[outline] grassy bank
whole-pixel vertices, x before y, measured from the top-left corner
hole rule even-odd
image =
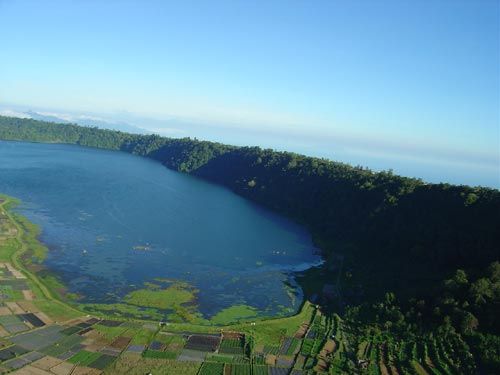
[[[24,274],[28,278],[31,289],[36,297],[34,303],[43,311],[53,318],[65,320],[77,317],[83,315],[82,312],[67,304],[60,300],[54,292],[32,272],[27,268],[23,258],[28,253],[31,259],[38,261],[43,260],[48,250],[37,240],[40,233],[40,228],[32,223],[27,219],[18,214],[12,212],[13,208],[21,203],[19,200],[5,195],[0,195],[0,211],[2,215],[15,230],[15,235],[1,242],[0,261],[5,262],[10,262],[13,266]]]
[[[255,309],[250,306],[242,305],[232,306],[221,311],[211,319],[205,319],[196,311],[196,306],[192,304],[197,290],[185,283],[173,282],[167,287],[151,284],[143,289],[139,289],[128,294],[121,303],[111,304],[90,304],[78,303],[63,296],[65,287],[57,276],[45,271],[41,265],[47,254],[48,250],[38,239],[40,228],[21,215],[13,212],[13,208],[20,204],[20,200],[4,195],[0,195],[0,211],[10,227],[15,229],[15,235],[1,242],[0,261],[11,263],[28,277],[36,297],[36,304],[48,314],[59,319],[69,319],[89,313],[100,317],[133,321],[157,321],[166,319],[161,311],[172,311],[167,317],[169,328],[175,331],[212,332],[222,329],[231,330],[241,330],[252,334],[258,332],[257,337],[271,337],[279,332],[287,332],[296,328],[297,323],[307,319],[311,312],[311,306],[307,302],[297,314],[290,317],[273,319],[259,318]]]

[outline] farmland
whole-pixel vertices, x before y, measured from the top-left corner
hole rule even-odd
[[[149,321],[110,316],[93,316],[82,312],[58,300],[45,285],[19,263],[19,259],[30,244],[37,244],[27,222],[19,220],[7,211],[11,200],[5,196],[0,210],[3,231],[0,272],[0,371],[22,374],[96,374],[143,373],[208,375],[313,374],[330,374],[343,373],[440,375],[475,372],[474,362],[469,353],[470,349],[460,336],[451,330],[440,335],[396,335],[375,325],[362,324],[349,314],[343,318],[306,301],[298,314],[290,317],[237,323],[230,325],[200,325],[185,323]],[[184,286],[173,284],[173,290],[153,286],[129,296],[130,301],[145,300],[152,305],[163,303],[162,307],[169,307],[165,301],[181,304],[192,300]],[[156,293],[167,294],[165,299],[160,298]]]

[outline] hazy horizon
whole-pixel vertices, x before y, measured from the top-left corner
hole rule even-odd
[[[85,125],[95,123],[128,131],[139,130],[174,137],[190,137],[238,145],[253,145],[321,157],[379,170],[393,169],[395,173],[428,181],[500,187],[500,123],[499,104],[500,4],[495,1],[443,1],[432,2],[382,1],[377,2],[349,1],[307,3],[295,1],[265,3],[223,2],[174,4],[160,1],[54,2],[50,8],[36,1],[0,1],[0,40],[4,57],[0,62],[0,114],[22,115],[31,110]]]
[[[188,137],[240,146],[255,146],[283,151],[294,152],[308,156],[318,157],[341,162],[355,166],[358,165],[376,171],[391,170],[396,174],[408,177],[419,178],[426,182],[459,184],[500,188],[500,181],[491,175],[490,161],[477,159],[478,163],[484,162],[486,167],[478,169],[474,163],[463,163],[453,160],[454,150],[440,150],[444,161],[438,162],[433,158],[418,157],[417,150],[410,150],[405,157],[388,147],[384,148],[385,154],[377,150],[363,149],[362,144],[352,139],[325,139],[322,143],[317,140],[308,140],[298,136],[292,137],[289,133],[287,139],[280,139],[280,134],[276,134],[272,137],[240,129],[230,132],[227,128],[204,124],[196,124],[174,119],[166,120],[157,120],[144,118],[124,113],[116,117],[109,114],[64,112],[52,109],[46,110],[16,106],[6,106],[0,103],[0,115],[6,116],[30,118],[41,120],[56,122],[76,123],[84,126],[92,126],[140,134],[158,134],[162,136],[176,138]],[[183,131],[170,127],[174,125],[184,125]],[[168,124],[164,129],[156,127],[159,123]],[[471,172],[464,178],[463,171],[467,169]],[[132,121],[126,122],[127,114]]]

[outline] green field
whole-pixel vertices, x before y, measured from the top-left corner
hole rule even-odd
[[[83,366],[87,366],[101,356],[101,354],[100,353],[90,352],[83,350],[82,350],[69,359],[68,360],[69,362]]]
[[[92,325],[93,338],[102,341],[102,347],[111,347],[115,341],[126,338],[125,347],[120,347],[117,359],[97,352],[80,348],[85,339],[77,333],[82,328],[73,322],[61,331],[66,336],[39,351],[45,355],[60,356],[74,348],[79,351],[67,359],[68,363],[84,367],[102,365],[105,374],[142,374],[150,372],[161,374],[234,374],[238,375],[267,374],[268,368],[278,374],[287,366],[313,374],[331,374],[344,373],[441,375],[462,373],[475,375],[477,368],[468,339],[485,340],[482,336],[462,335],[449,324],[439,328],[439,334],[417,330],[405,321],[405,317],[391,295],[387,295],[385,301],[367,307],[369,311],[348,307],[342,317],[331,310],[305,301],[298,314],[284,318],[258,319],[253,308],[243,305],[237,305],[222,311],[210,320],[201,319],[190,307],[182,306],[193,301],[197,291],[187,284],[170,281],[163,281],[129,293],[120,305],[84,305],[62,299],[62,284],[52,275],[39,276],[33,270],[45,252],[36,237],[40,231],[26,220],[6,210],[16,202],[3,195],[4,202],[0,206],[3,232],[9,234],[0,240],[0,261],[10,263],[27,276],[26,282],[35,298],[31,303],[55,321],[70,322],[75,318],[85,316],[94,309],[97,316],[125,323],[115,327],[99,322]],[[216,353],[204,353],[204,362],[176,360],[184,353],[188,337],[196,333],[222,333],[223,337]],[[22,301],[24,297],[21,292],[6,284],[0,286],[3,302]],[[175,318],[160,326],[156,309],[173,310]],[[16,326],[22,320],[14,315],[0,316],[0,325],[8,328]],[[455,288],[458,282],[465,283],[460,272],[447,282]],[[476,341],[478,345],[494,347],[494,337],[487,342]],[[126,352],[127,345],[142,347],[137,353]],[[494,273],[481,283],[487,293],[488,282],[496,277]],[[233,338],[242,336],[225,336],[225,332],[244,334],[244,339]],[[161,343],[159,350],[148,348],[152,343]],[[489,360],[494,364],[496,355],[493,351]],[[370,320],[374,315],[380,320]]]

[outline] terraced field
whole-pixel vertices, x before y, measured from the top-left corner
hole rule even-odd
[[[449,375],[463,373],[474,373],[474,363],[465,344],[458,335],[453,334],[398,338],[383,333],[374,327],[368,331],[344,320],[335,314],[327,314],[306,301],[300,313],[292,317],[237,324],[227,327],[211,327],[161,322],[128,321],[85,315],[55,299],[46,288],[19,264],[18,257],[34,239],[28,237],[31,231],[11,217],[5,207],[10,201],[4,198],[0,205],[0,326],[0,373],[31,374],[143,374],[147,373],[209,375],[283,375],[357,373],[392,375],[406,374],[433,375]]]

